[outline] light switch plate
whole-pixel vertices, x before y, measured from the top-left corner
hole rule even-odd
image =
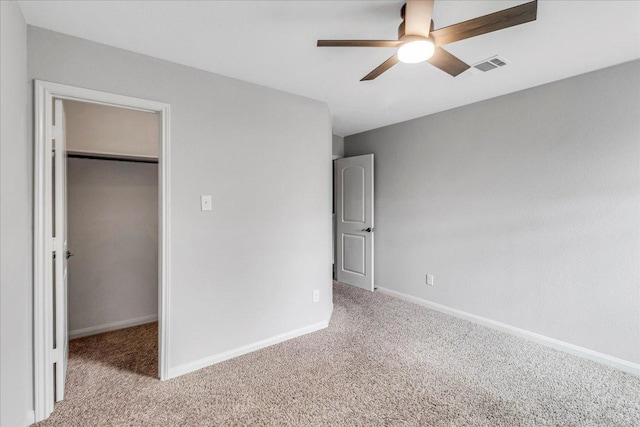
[[[201,195],[201,211],[211,211],[212,209],[212,196],[210,195]]]

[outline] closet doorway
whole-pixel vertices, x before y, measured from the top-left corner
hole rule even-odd
[[[40,81],[36,81],[35,175],[34,232],[34,374],[36,421],[48,418],[56,403],[64,398],[66,372],[69,359],[72,367],[84,360],[93,360],[144,375],[167,379],[168,320],[169,162],[169,105],[145,100]]]
[[[68,260],[68,289],[67,293],[68,333],[70,340],[158,321],[158,278],[158,114],[69,100],[62,102],[66,119],[67,185],[67,250],[74,256]],[[150,365],[145,360],[139,360],[138,364]],[[147,355],[139,354],[139,359],[148,359]],[[141,343],[146,350],[148,343]],[[153,375],[157,374],[157,362]],[[143,373],[149,375],[148,369]]]

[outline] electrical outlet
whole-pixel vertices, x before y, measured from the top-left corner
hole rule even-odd
[[[426,284],[430,286],[434,286],[434,276],[429,274],[427,274],[426,277]]]
[[[210,195],[201,195],[201,211],[211,211],[212,209],[212,196]]]
[[[314,290],[313,293],[312,299],[314,303],[320,302],[319,301],[320,297],[319,290]]]

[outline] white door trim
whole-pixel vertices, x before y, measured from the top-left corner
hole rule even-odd
[[[170,260],[170,104],[37,80],[34,80],[34,149],[35,153],[34,174],[34,287],[33,326],[34,336],[34,398],[36,422],[45,419],[52,413],[54,404],[54,394],[51,364],[52,352],[51,334],[44,332],[53,330],[52,301],[52,291],[42,286],[50,273],[51,243],[47,236],[47,190],[45,186],[45,177],[49,170],[45,170],[47,151],[47,143],[52,137],[51,130],[46,128],[46,123],[51,123],[51,118],[45,116],[51,113],[52,108],[45,108],[51,105],[53,99],[66,99],[119,107],[142,111],[158,113],[161,121],[159,156],[159,299],[158,311],[159,331],[159,376],[162,381],[168,379],[169,342]]]

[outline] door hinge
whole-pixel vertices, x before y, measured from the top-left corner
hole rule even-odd
[[[56,125],[52,125],[51,131],[52,133],[52,138],[56,140],[59,140],[61,137],[61,127]]]
[[[51,361],[54,363],[62,363],[63,359],[63,352],[61,346],[60,348],[56,348],[52,350],[51,355]]]

